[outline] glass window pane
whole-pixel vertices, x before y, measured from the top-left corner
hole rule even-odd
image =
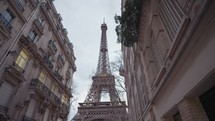
[[[15,63],[21,67],[23,69],[24,69],[26,62],[27,64],[28,55],[27,51],[23,50],[22,50],[16,60]]]
[[[44,83],[46,78],[46,74],[42,71],[41,71],[39,76],[39,80],[43,83]]]

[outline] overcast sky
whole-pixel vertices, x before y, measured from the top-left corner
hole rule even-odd
[[[73,43],[74,47],[74,52],[77,60],[76,61],[77,70],[74,74],[74,83],[76,87],[76,91],[78,95],[78,99],[76,103],[72,105],[77,106],[77,103],[78,102],[83,102],[86,96],[92,82],[91,76],[96,72],[99,54],[99,50],[101,37],[101,25],[104,17],[108,28],[107,32],[107,36],[109,56],[110,61],[113,61],[115,56],[118,55],[114,52],[120,50],[120,44],[116,43],[117,39],[115,31],[115,27],[116,25],[114,19],[115,14],[120,14],[120,8],[121,0],[55,0],[54,3],[59,14],[60,13],[63,19],[62,23],[67,30],[69,39]],[[77,111],[77,107],[76,107],[74,111],[73,109],[69,118],[70,120]]]

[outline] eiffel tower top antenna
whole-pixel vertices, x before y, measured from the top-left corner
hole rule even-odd
[[[103,25],[102,23],[101,28],[102,32],[101,37],[100,50],[98,63],[97,67],[97,71],[95,75],[96,76],[101,76],[110,75],[111,73],[110,65],[109,60],[108,52],[107,41],[106,33],[107,29],[107,26],[105,22],[105,19],[103,19]]]

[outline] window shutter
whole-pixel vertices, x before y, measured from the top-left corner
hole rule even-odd
[[[12,93],[14,89],[14,87],[10,84],[8,82],[4,82],[0,87],[0,105],[5,106],[7,106],[7,104],[10,99]]]
[[[178,1],[172,0],[160,0],[160,17],[163,23],[165,29],[169,36],[170,40],[174,42],[177,38],[180,32],[181,28],[185,25],[187,25],[184,23],[188,23],[186,21],[188,20],[188,16],[185,15],[185,14],[177,2]]]
[[[36,101],[33,99],[31,99],[26,113],[26,116],[32,118],[32,114],[33,115],[36,104]]]

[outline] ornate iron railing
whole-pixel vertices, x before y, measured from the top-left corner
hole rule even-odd
[[[60,105],[60,99],[47,87],[38,79],[36,78],[37,79],[32,79],[31,86],[35,87],[36,88],[47,97],[51,99],[51,100],[55,102],[55,104]]]
[[[11,23],[11,21],[8,21],[0,12],[0,21],[9,29],[11,29],[12,28]]]
[[[25,72],[24,69],[21,68],[17,63],[13,62],[12,65],[12,67],[21,73],[24,73]]]
[[[52,50],[55,54],[57,52],[57,48],[53,41],[51,39],[48,44],[48,45]]]
[[[46,55],[44,58],[44,61],[49,69],[52,70],[53,68],[53,64],[52,63]]]
[[[60,55],[58,55],[58,59],[60,62],[60,64],[61,62],[63,66],[65,64],[65,62],[62,56]]]
[[[58,73],[60,72],[54,71],[54,75],[61,81],[63,80],[63,77]]]

